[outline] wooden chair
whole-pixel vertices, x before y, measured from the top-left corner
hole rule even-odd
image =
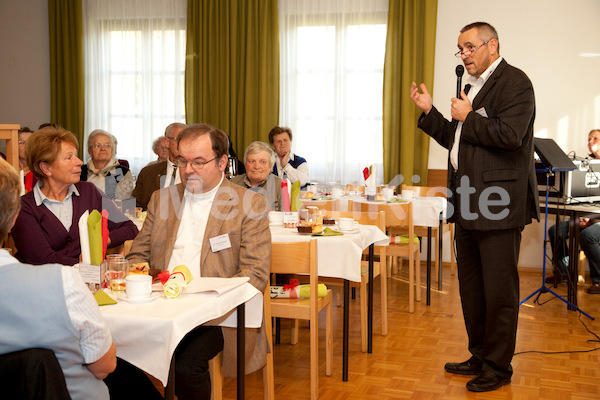
[[[346,193],[350,192],[351,191],[356,191],[362,193],[360,194],[364,194],[365,190],[365,186],[357,185],[347,184],[345,189]]]
[[[265,327],[265,332],[267,336],[268,349],[266,365],[262,368],[263,380],[263,394],[265,400],[275,400],[274,389],[274,376],[273,353],[271,314],[270,291],[270,287],[268,284],[263,293],[263,323]],[[222,370],[222,351],[219,354],[209,361],[209,371],[211,379],[211,400],[222,400],[223,377]]]
[[[443,241],[443,236],[447,231],[450,235],[450,247],[451,274],[454,275],[457,269],[456,258],[454,244],[454,223],[443,222],[441,226],[443,232],[439,232],[439,227],[432,227],[431,230],[432,236],[436,244],[435,249],[435,262],[434,267],[435,269],[434,276],[439,276],[438,273],[440,267],[442,267],[442,255],[439,254],[439,247],[440,241]],[[402,184],[402,190],[411,190],[415,192],[415,196],[424,197],[443,197],[447,199],[447,188],[444,186],[437,186],[433,187],[429,186],[411,186]],[[417,227],[415,229],[415,234],[420,237],[427,236],[427,227]]]
[[[326,297],[318,297],[318,283],[317,246],[316,239],[312,239],[308,242],[272,243],[271,273],[294,274],[308,274],[310,282],[310,299],[270,299],[272,317],[308,320],[310,325],[310,351],[311,399],[318,399],[318,387],[319,368],[318,355],[319,351],[318,330],[318,312],[326,308],[326,338],[325,342],[326,364],[326,376],[332,376],[333,346],[332,305],[332,292],[328,288]]]
[[[379,256],[379,261],[374,262],[373,278],[380,276],[381,314],[381,335],[386,336],[388,332],[387,313],[387,277],[386,250],[387,246],[375,246],[375,254]],[[359,287],[361,327],[361,348],[362,352],[367,352],[367,287],[369,280],[368,261],[362,261],[361,282],[350,282],[350,288]],[[337,220],[339,218],[352,218],[362,225],[375,225],[385,233],[385,212],[381,211],[375,215],[368,213],[348,211],[350,212],[334,212],[330,215]],[[339,291],[338,299],[341,298],[343,287],[343,280],[334,278],[320,278],[319,281],[328,285],[337,287]],[[362,253],[368,256],[368,248]]]
[[[364,213],[374,214],[380,212],[382,208],[385,209],[385,221],[386,231],[389,235],[394,232],[399,231],[403,233],[407,233],[410,240],[405,244],[391,244],[387,246],[385,251],[388,256],[407,258],[409,259],[409,312],[413,314],[415,307],[415,297],[418,302],[421,298],[420,291],[421,287],[420,282],[420,253],[419,246],[414,243],[415,229],[413,219],[412,203],[409,202],[405,203],[376,205],[368,203],[360,203],[360,210]]]

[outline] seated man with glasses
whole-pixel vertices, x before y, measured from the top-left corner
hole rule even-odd
[[[169,152],[168,157],[165,161],[149,164],[140,171],[132,195],[136,200],[136,206],[146,210],[151,196],[153,192],[159,189],[167,187],[181,182],[180,175],[174,161],[178,154],[176,141],[179,134],[186,126],[184,123],[176,123],[169,124],[165,130],[165,136],[168,140]]]
[[[146,220],[127,257],[132,263],[149,262],[152,275],[165,270],[171,271],[179,265],[186,265],[194,278],[248,276],[249,282],[261,291],[265,290],[270,270],[271,241],[265,197],[229,182],[225,177],[224,172],[228,162],[228,139],[225,133],[209,125],[199,124],[189,126],[179,133],[176,164],[181,172],[181,183],[155,192],[150,198]],[[208,371],[208,361],[224,349],[223,373],[227,376],[235,375],[236,329],[200,326],[187,334],[175,351],[175,393],[180,400],[210,398],[210,377]],[[266,361],[266,336],[263,329],[246,329],[246,373],[250,373],[262,367]]]

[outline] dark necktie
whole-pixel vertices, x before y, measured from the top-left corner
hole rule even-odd
[[[177,166],[175,164],[173,167],[172,179],[171,180],[171,185],[174,185],[175,183],[177,170]]]

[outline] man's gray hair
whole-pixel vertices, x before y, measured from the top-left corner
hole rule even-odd
[[[168,125],[165,130],[165,137],[170,138],[171,136],[172,130],[175,128],[179,128],[184,129],[188,126],[187,125],[183,123],[176,122]]]
[[[484,22],[474,22],[463,27],[460,31],[461,34],[465,32],[474,28],[478,29],[479,38],[485,42],[495,38],[498,43],[498,55],[500,52],[500,46],[499,41],[498,34],[496,30],[493,26],[488,23]]]
[[[247,158],[250,154],[251,155],[263,152],[267,153],[269,155],[268,160],[269,158],[270,167],[268,168],[272,169],[276,159],[275,154],[271,147],[267,143],[260,141],[253,141],[246,149],[244,155],[244,164],[246,164]]]

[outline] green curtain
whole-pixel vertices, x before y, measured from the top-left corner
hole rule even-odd
[[[48,0],[49,18],[49,34],[51,89],[51,122],[55,123],[74,133],[80,144],[79,155],[82,156],[82,148],[84,136],[84,66],[83,43],[82,12],[81,0]]]
[[[269,130],[278,124],[279,110],[279,62],[278,15],[277,0],[188,0],[185,88],[186,118],[188,123],[204,122],[216,126],[230,135],[236,153],[241,157],[245,149],[252,141],[259,140],[267,141]]]
[[[434,61],[437,8],[437,0],[390,0],[384,72],[383,103],[384,107],[383,116],[384,179],[386,183],[401,173],[404,183],[411,185],[413,175],[420,175],[422,184],[426,185],[428,164],[429,137],[417,128],[417,121],[420,114],[409,96],[411,82],[425,83],[430,93],[433,93]]]

